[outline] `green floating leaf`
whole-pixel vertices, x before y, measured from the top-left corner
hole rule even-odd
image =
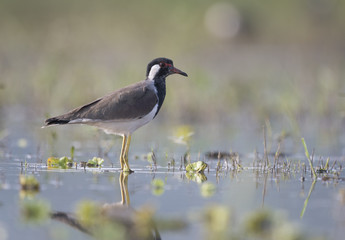
[[[62,169],[70,168],[72,167],[74,162],[73,161],[72,159],[65,156],[60,158],[51,157],[47,159],[47,163],[48,169],[51,168],[64,168]]]
[[[191,163],[186,166],[186,172],[203,173],[205,169],[206,169],[208,165],[205,162],[201,161],[196,161],[198,162]]]
[[[103,164],[104,160],[104,159],[96,157],[95,157],[92,159],[88,160],[88,162],[86,164],[87,167],[99,167]]]
[[[154,179],[151,183],[152,189],[152,193],[157,196],[159,196],[163,194],[165,189],[164,188],[165,184],[163,180],[159,179],[155,178],[157,179]]]

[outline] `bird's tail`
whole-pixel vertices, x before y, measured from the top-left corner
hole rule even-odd
[[[46,120],[45,121],[45,125],[41,127],[43,128],[51,125],[58,125],[65,124],[69,123],[70,120],[62,119],[58,117],[53,117],[51,118],[50,118]]]

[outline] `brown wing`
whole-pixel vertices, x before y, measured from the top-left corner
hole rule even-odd
[[[106,120],[125,120],[141,118],[150,112],[158,102],[157,96],[153,87],[153,84],[147,81],[142,81],[121,89],[102,98],[96,100],[90,103],[75,109],[65,114],[45,120],[47,125],[56,124],[65,124],[77,119]]]

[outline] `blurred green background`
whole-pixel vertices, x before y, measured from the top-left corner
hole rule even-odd
[[[345,93],[345,1],[335,0],[315,0],[257,1],[253,0],[209,1],[204,0],[148,1],[33,0],[29,1],[0,0],[0,130],[8,127],[9,118],[20,114],[25,122],[40,126],[45,118],[64,112],[134,82],[145,79],[146,64],[154,58],[163,56],[173,59],[175,66],[189,74],[188,80],[178,76],[169,77],[167,81],[167,98],[156,122],[174,125],[183,124],[213,126],[219,137],[227,138],[225,128],[230,127],[239,131],[246,126],[252,126],[260,133],[262,125],[269,125],[275,132],[288,131],[300,146],[300,136],[319,140],[319,144],[333,145],[341,153],[344,145]]]

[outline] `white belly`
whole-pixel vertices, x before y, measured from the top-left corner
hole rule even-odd
[[[141,118],[130,120],[109,120],[105,121],[90,119],[77,119],[70,122],[72,124],[84,124],[92,126],[95,126],[103,130],[108,134],[125,135],[131,134],[137,129],[151,121],[154,117],[157,111],[158,105],[158,103],[152,110],[149,114]]]

